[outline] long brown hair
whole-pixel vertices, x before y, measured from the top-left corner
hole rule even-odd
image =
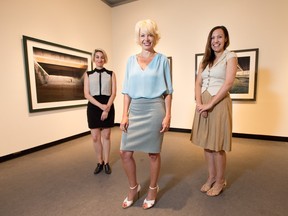
[[[215,26],[214,29],[213,27],[209,33],[207,40],[205,51],[202,62],[202,66],[203,70],[205,69],[207,65],[212,65],[215,58],[216,57],[214,52],[211,47],[211,43],[212,37],[213,32],[217,29],[222,29],[224,33],[226,41],[225,42],[224,46],[224,50],[228,47],[230,43],[229,34],[227,28],[224,26]]]

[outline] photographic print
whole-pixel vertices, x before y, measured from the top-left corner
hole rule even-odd
[[[29,111],[32,112],[56,109],[86,105],[87,101],[84,97],[84,75],[87,70],[91,70],[92,66],[92,54],[88,52],[61,45],[33,38],[25,36],[23,36],[23,40],[25,60],[27,82],[29,106]]]
[[[171,57],[167,57],[169,62],[170,67],[171,81],[173,80],[172,77],[173,79],[172,74],[172,57],[170,56]]]
[[[230,91],[230,95],[232,100],[250,100],[255,101],[256,99],[257,71],[258,73],[258,54],[259,50],[257,47],[256,49],[234,50],[232,51],[237,54],[238,62],[237,69],[237,73],[232,87]],[[195,75],[197,75],[197,71],[204,54],[202,53],[200,54],[196,54],[195,57]]]

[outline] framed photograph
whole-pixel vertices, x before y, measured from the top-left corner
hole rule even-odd
[[[248,100],[255,101],[256,99],[257,80],[258,66],[258,60],[259,50],[260,49],[256,48],[255,49],[235,50],[231,50],[236,53],[238,58],[237,72],[234,83],[231,90],[230,91],[230,95],[232,100]],[[202,60],[204,53],[200,53],[202,54],[196,54],[195,57],[195,78],[197,75],[197,73],[200,63]]]
[[[169,62],[170,67],[171,81],[173,81],[172,72],[172,57],[167,57]]]
[[[65,108],[70,107],[82,106],[87,104],[87,101],[84,96],[84,75],[86,71],[92,69],[92,54],[89,52],[41,40],[26,36],[23,36],[23,40],[26,74],[28,95],[29,107],[29,112],[34,112]]]

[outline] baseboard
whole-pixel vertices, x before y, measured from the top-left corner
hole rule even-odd
[[[91,133],[88,131],[82,133],[65,138],[52,142],[38,146],[25,150],[15,153],[7,155],[0,157],[0,163],[9,160],[26,155],[49,147],[64,143],[65,142],[85,136]],[[275,141],[288,142],[288,137],[273,136],[265,135],[247,134],[237,133],[233,133],[232,135],[233,137],[242,138],[253,139],[266,140]],[[169,131],[174,132],[191,133],[191,129],[174,128],[170,128]],[[120,126],[120,124],[115,122],[115,126]]]
[[[264,140],[277,141],[288,142],[288,137],[275,136],[265,135],[250,134],[236,133],[232,133],[233,138],[234,137],[241,138],[255,139]],[[191,133],[191,129],[184,129],[174,128],[169,128],[171,129],[168,131],[177,132]]]
[[[61,144],[65,142],[73,140],[89,134],[90,134],[90,131],[86,131],[88,132],[85,132],[68,137],[55,141],[45,144],[28,149],[18,152],[7,155],[0,157],[0,163],[5,161],[9,160],[26,155],[31,153],[45,149],[56,145]]]
[[[275,141],[288,142],[288,137],[275,136],[265,135],[250,134],[234,133],[233,132],[233,137],[244,138],[253,139],[266,140]]]
[[[288,142],[288,137],[275,136],[265,135],[250,134],[238,133],[233,133],[232,136],[235,137],[242,138],[255,139],[264,140],[277,141]],[[170,128],[169,131],[174,132],[180,132],[187,133],[191,133],[191,129],[175,128]],[[118,123],[116,123],[115,126],[120,126],[120,124]]]

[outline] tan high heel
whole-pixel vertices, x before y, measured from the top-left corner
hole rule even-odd
[[[122,208],[125,209],[131,207],[134,202],[134,198],[135,198],[134,196],[133,200],[128,200],[128,197],[126,197],[122,204]],[[137,192],[138,196],[136,200],[135,201],[138,199],[139,199],[141,187],[140,184],[137,184],[133,187],[128,187],[132,190],[136,189],[137,186]]]
[[[220,184],[214,184],[212,188],[208,190],[206,194],[211,197],[218,196],[224,189],[227,185],[227,183],[225,179],[224,183],[219,185]]]
[[[145,209],[149,209],[152,208],[155,204],[155,200],[157,199],[151,200],[149,200],[145,199],[143,203],[143,207],[142,205],[143,209],[147,210]],[[157,185],[158,186],[154,187],[149,186],[150,191],[151,190],[155,190],[156,189],[158,194],[159,190],[159,186]]]
[[[212,181],[212,183],[207,182],[204,184],[202,186],[200,190],[201,192],[205,193],[211,189],[215,182],[216,181]]]

